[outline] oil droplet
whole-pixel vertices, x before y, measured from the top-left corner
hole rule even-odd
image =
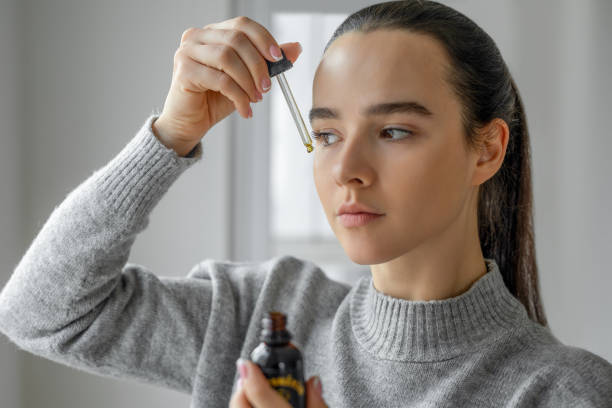
[[[307,152],[309,153],[313,151],[313,148],[311,144],[306,144]]]

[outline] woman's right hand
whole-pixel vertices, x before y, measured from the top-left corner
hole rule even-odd
[[[280,46],[266,28],[247,17],[241,16],[232,19],[208,25],[202,28],[189,28],[183,33],[180,45],[175,54],[172,81],[161,115],[153,122],[153,131],[161,142],[183,156],[193,148],[211,127],[237,109],[244,118],[252,117],[250,102],[257,102],[262,99],[262,94],[270,89],[271,83],[265,59],[272,61],[277,61],[272,52],[274,47]],[[294,63],[301,51],[299,42],[280,44],[288,60]]]

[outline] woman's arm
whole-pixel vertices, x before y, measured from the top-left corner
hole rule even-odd
[[[126,263],[136,235],[147,226],[150,211],[181,173],[201,158],[201,144],[197,145],[192,158],[179,157],[175,151],[164,146],[151,131],[151,123],[156,116],[151,115],[137,134],[114,159],[71,192],[52,213],[17,266],[0,295],[0,330],[21,348],[53,360],[100,374],[137,378],[191,393],[192,380],[206,328],[212,293],[210,281],[190,278],[160,278],[142,266]]]

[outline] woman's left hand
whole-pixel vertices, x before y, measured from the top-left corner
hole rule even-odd
[[[246,407],[265,408],[291,408],[291,405],[271,386],[259,367],[254,363],[248,360],[241,359],[237,361],[238,369],[241,377],[239,381],[237,390],[233,395],[230,401],[230,408]],[[307,408],[312,408],[327,407],[322,397],[322,388],[318,376],[314,376],[309,378],[306,384],[306,392]]]

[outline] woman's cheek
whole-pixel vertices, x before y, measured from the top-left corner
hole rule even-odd
[[[320,159],[320,155],[315,155],[313,162],[313,178],[315,185],[316,190],[322,205],[325,211],[328,212],[328,206],[332,204],[328,202],[331,195],[329,191],[330,188],[329,184],[333,182],[329,169],[324,169]]]

